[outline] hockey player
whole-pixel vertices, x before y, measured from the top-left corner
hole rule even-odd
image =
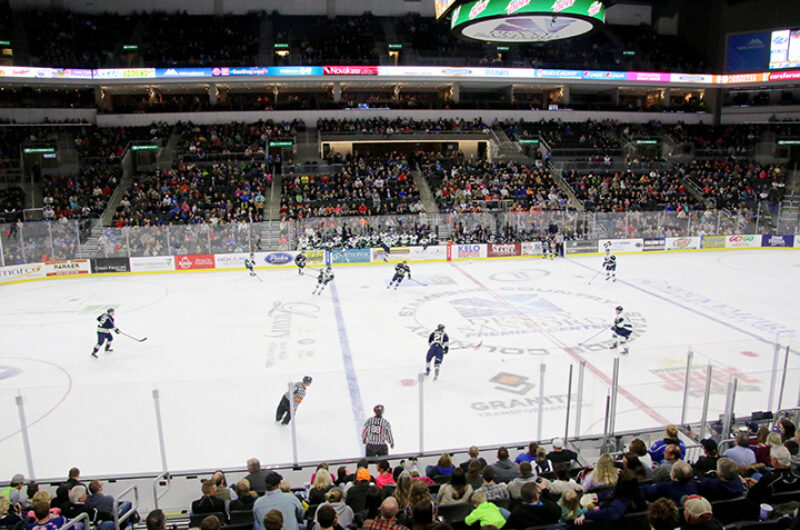
[[[245,267],[250,273],[250,277],[252,277],[256,276],[254,269],[256,261],[255,262],[254,254],[250,252],[249,258],[245,259],[244,263]]]
[[[410,280],[411,278],[410,268],[407,264],[407,262],[405,259],[402,264],[398,264],[395,268],[395,273],[389,284],[387,286],[387,290],[391,287],[394,282],[396,282],[395,287],[395,291],[404,278],[407,273]]]
[[[614,334],[614,342],[611,347],[611,349],[615,349],[621,345],[622,347],[621,354],[629,354],[627,343],[633,330],[632,325],[627,315],[623,311],[623,306],[616,306],[616,314],[613,325],[611,329]]]
[[[111,343],[113,339],[112,331],[119,334],[120,330],[115,326],[114,317],[115,311],[113,308],[109,308],[106,312],[97,317],[97,321],[99,322],[97,329],[97,343],[94,347],[91,356],[98,359],[97,353],[100,349],[103,343],[106,342],[105,352],[112,352]]]
[[[306,258],[305,253],[301,251],[295,258],[294,261],[296,265],[298,268],[298,273],[299,275],[303,275],[303,270],[306,265]]]
[[[388,262],[388,258],[390,253],[390,246],[386,243],[384,239],[380,239],[379,242],[380,247],[384,250],[384,256],[383,258],[384,262]]]
[[[610,249],[606,249],[603,265],[606,271],[606,276],[605,280],[608,281],[609,279],[613,282],[617,281],[616,280],[616,256],[611,253]]]
[[[430,366],[432,359],[434,362],[434,381],[438,379],[440,368],[444,355],[448,353],[449,349],[449,338],[445,331],[445,325],[439,324],[436,329],[429,336],[429,349],[426,358],[426,376],[430,375]]]
[[[327,267],[326,269],[320,269],[318,277],[318,282],[312,294],[316,294],[321,295],[322,292],[327,284],[334,279],[334,275],[332,272],[331,267]]]
[[[283,395],[276,410],[276,421],[280,421],[284,425],[288,424],[296,412],[298,406],[305,397],[307,388],[312,384],[312,377],[306,375],[301,382],[294,383],[291,393],[287,390]]]
[[[547,237],[542,237],[541,240],[543,259],[547,259],[549,256],[552,260],[551,247],[551,240]]]

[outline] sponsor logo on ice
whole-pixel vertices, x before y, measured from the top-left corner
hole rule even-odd
[[[521,375],[504,372],[501,372],[494,375],[489,381],[496,384],[495,389],[520,395],[526,394],[535,388],[535,383],[529,383],[529,378]]]

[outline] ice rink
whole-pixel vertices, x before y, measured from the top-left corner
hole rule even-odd
[[[288,383],[307,374],[315,378],[296,420],[299,462],[359,456],[361,425],[376,403],[384,404],[396,438],[395,452],[414,452],[420,448],[418,375],[424,367],[428,333],[440,322],[446,325],[453,349],[445,358],[439,382],[424,381],[424,451],[536,439],[540,389],[544,398],[543,438],[564,434],[569,366],[587,361],[584,400],[571,409],[570,436],[575,434],[576,407],[581,406],[580,434],[601,433],[615,352],[608,349],[612,333],[606,330],[584,347],[577,344],[611,325],[615,305],[622,304],[636,325],[629,356],[621,356],[617,430],[679,422],[687,351],[694,352],[688,420],[699,421],[707,363],[713,365],[712,419],[722,412],[728,379],[738,376],[737,414],[767,409],[775,340],[800,352],[796,331],[800,314],[800,252],[785,249],[643,254],[619,256],[618,282],[589,281],[602,262],[600,256],[547,261],[535,258],[412,264],[412,279],[387,292],[393,265],[337,266],[335,282],[320,296],[312,296],[314,273],[299,276],[294,269],[260,270],[261,283],[243,271],[107,276],[32,282],[0,286],[0,399],[4,412],[0,430],[0,477],[27,471],[15,397],[23,397],[37,477],[63,477],[70,466],[79,466],[84,476],[154,472],[161,467],[152,391],[159,389],[169,470],[243,467],[248,457],[257,456],[264,463],[292,463],[291,429],[274,422],[275,408]],[[115,335],[114,352],[91,358],[97,316],[109,306],[117,309],[117,325],[129,334],[149,338],[143,344]],[[790,354],[783,406],[796,406],[800,386],[800,359]],[[540,387],[540,364],[546,365],[544,387]]]

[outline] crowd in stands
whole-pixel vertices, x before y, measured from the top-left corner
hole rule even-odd
[[[43,220],[55,220],[75,218],[97,218],[101,216],[108,202],[122,175],[122,171],[120,165],[88,165],[81,168],[77,175],[67,176],[44,176],[42,185],[43,205]]]
[[[377,42],[384,40],[380,20],[368,13],[361,16],[340,16],[333,19],[317,16],[272,16],[273,24],[277,32],[276,42],[288,42],[292,48],[300,51],[300,57],[302,65],[379,65]]]
[[[324,133],[351,133],[376,134],[389,136],[395,134],[457,132],[489,132],[489,125],[479,118],[472,120],[441,118],[437,120],[416,120],[412,118],[404,118],[390,119],[379,117],[375,118],[350,120],[348,119],[320,118],[317,122],[318,131]]]
[[[343,465],[334,471],[324,462],[310,475],[305,487],[295,487],[278,472],[265,470],[257,458],[247,460],[247,475],[231,485],[223,471],[214,472],[200,483],[201,496],[189,504],[190,526],[208,530],[218,530],[226,524],[252,525],[257,530],[337,529],[390,530],[449,530],[469,526],[516,530],[541,527],[564,528],[587,525],[591,528],[722,530],[725,525],[765,519],[775,522],[770,528],[797,528],[800,485],[799,445],[794,423],[785,417],[775,422],[775,431],[751,421],[722,447],[717,432],[700,442],[703,454],[688,448],[675,425],[666,426],[664,437],[648,445],[640,438],[633,438],[622,455],[603,454],[590,466],[561,439],[553,439],[549,450],[535,441],[517,455],[501,446],[490,463],[474,445],[460,463],[444,452],[434,464],[421,469],[414,458],[394,466],[385,458],[372,462],[361,458],[354,467]],[[71,468],[67,480],[56,487],[54,496],[45,488],[19,474],[12,477],[11,485],[0,493],[0,521],[4,526],[27,525],[28,530],[56,529],[83,512],[102,529],[112,517],[114,498],[103,493],[103,484],[96,479],[84,484],[77,468]],[[164,514],[158,509],[147,516],[148,530],[163,530]],[[120,502],[119,513],[124,515],[132,505]],[[138,513],[132,512],[132,521],[138,520]]]
[[[408,162],[404,156],[393,152],[387,156],[376,157],[368,156],[349,157],[338,171],[331,175],[318,176],[292,173],[283,175],[280,214],[283,219],[353,215],[381,215],[420,212],[424,210],[416,184],[410,173]]]
[[[11,186],[6,188],[0,189],[0,215],[4,220],[4,222],[16,221],[21,219],[22,213],[24,206],[24,194],[22,188],[18,186]]]
[[[687,175],[700,189],[704,198],[712,200],[714,205],[718,208],[735,209],[748,207],[753,208],[758,201],[779,202],[784,196],[787,173],[786,165],[762,165],[750,160],[741,160],[729,158],[721,158],[703,161],[695,160],[687,167],[682,169]]]
[[[564,179],[587,210],[607,212],[646,211],[660,210],[677,212],[690,210],[697,201],[683,186],[680,172],[673,170],[655,171],[628,170],[619,172],[603,171],[591,171],[585,174],[574,170],[562,173]]]
[[[42,127],[9,125],[0,126],[0,162],[4,159],[18,159],[20,155],[20,147],[26,144],[36,144],[49,143],[53,144],[56,140],[59,128],[53,127]]]
[[[243,161],[227,163],[223,162],[207,166],[179,163],[176,168],[137,175],[131,187],[123,196],[115,214],[113,223],[118,228],[126,226],[156,226],[174,224],[220,223],[249,222],[260,222],[263,218],[263,211],[272,177],[260,163]]]
[[[305,130],[305,124],[300,120],[295,120],[291,122],[275,122],[271,120],[248,123],[235,122],[226,124],[200,125],[189,122],[179,122],[175,129],[180,136],[178,144],[178,152],[195,156],[200,159],[209,154],[221,154],[242,153],[248,156],[259,155],[263,158],[269,139],[274,138],[292,138],[296,136],[297,132]]]
[[[166,142],[170,134],[171,126],[163,122],[141,127],[113,127],[104,128],[89,126],[74,129],[70,131],[74,134],[74,145],[82,159],[93,158],[110,163],[119,161],[129,143],[139,141],[158,142],[162,140]]]

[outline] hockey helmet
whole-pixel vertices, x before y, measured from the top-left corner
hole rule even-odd
[[[302,380],[302,383],[308,385],[312,383],[312,377],[310,376],[304,376]]]
[[[615,307],[616,311],[623,311],[623,307],[620,305],[619,304],[616,308]]]
[[[107,311],[108,314],[115,312],[115,309],[113,308],[108,308]]]
[[[373,409],[374,412],[376,416],[380,416],[382,415],[384,411],[384,406],[381,404],[377,404]]]
[[[438,323],[437,330],[443,330],[445,329],[445,325],[440,323],[439,325]]]
[[[407,264],[408,262],[409,261],[405,260],[404,259],[403,264]]]

